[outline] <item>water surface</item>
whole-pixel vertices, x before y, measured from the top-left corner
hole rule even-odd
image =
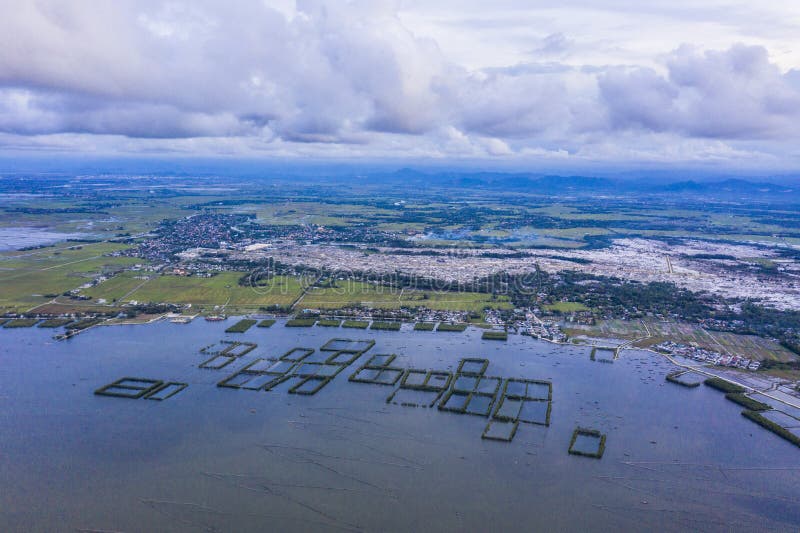
[[[613,365],[590,361],[590,348],[557,346],[512,334],[507,343],[480,340],[480,330],[461,333],[363,331],[328,328],[253,328],[245,334],[224,334],[227,324],[196,321],[186,326],[168,323],[94,328],[66,342],[52,341],[52,330],[0,330],[0,451],[0,529],[7,531],[45,531],[87,529],[124,531],[497,530],[797,530],[800,525],[797,489],[800,478],[800,450],[740,416],[740,408],[709,387],[689,389],[663,381],[674,368],[654,354],[627,350]],[[486,418],[385,404],[392,387],[347,382],[347,377],[367,356],[378,353],[397,353],[399,366],[454,370],[461,357],[489,357],[488,375],[553,380],[551,426],[521,424],[512,443],[481,440]],[[375,347],[314,396],[222,389],[216,383],[257,357],[278,356],[296,346],[318,349],[333,336],[376,340]],[[189,382],[189,388],[163,402],[94,396],[93,390],[124,376]],[[226,338],[257,342],[259,348],[222,370],[199,369],[201,347]],[[608,435],[602,460],[567,454],[573,430],[578,426],[597,429]]]

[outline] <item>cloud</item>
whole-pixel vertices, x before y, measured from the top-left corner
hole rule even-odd
[[[747,144],[777,154],[800,135],[800,71],[778,67],[763,46],[732,45],[716,51],[680,46],[649,64],[615,65],[579,61],[592,39],[546,28],[533,28],[506,12],[504,17],[485,17],[486,26],[498,34],[505,26],[514,32],[505,44],[521,51],[525,61],[508,61],[501,48],[495,50],[496,64],[473,69],[448,55],[449,42],[410,28],[399,13],[414,3],[377,0],[284,2],[274,9],[268,2],[236,0],[224,4],[208,0],[162,2],[154,0],[104,2],[41,0],[20,0],[0,21],[0,143],[41,148],[51,139],[56,147],[75,141],[77,148],[99,146],[130,150],[219,150],[290,154],[400,155],[500,157],[646,157],[750,153]],[[511,13],[532,11],[523,3],[508,2]],[[620,9],[619,3],[608,6],[608,14]],[[687,149],[675,152],[676,143]]]
[[[663,76],[648,68],[613,69],[598,78],[601,100],[607,107],[612,127],[635,128],[657,132],[672,131],[686,136],[726,139],[797,138],[800,134],[800,90],[796,83],[794,72],[784,73],[769,60],[767,52],[763,47],[737,44],[724,51],[700,51],[684,45],[670,55],[666,62],[667,73]]]
[[[550,56],[562,56],[572,48],[573,44],[572,40],[568,39],[563,33],[559,32],[550,34],[543,38],[537,47],[533,51],[534,55],[543,57]]]

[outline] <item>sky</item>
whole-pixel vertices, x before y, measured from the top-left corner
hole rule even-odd
[[[481,161],[483,165],[553,166],[600,165],[694,165],[727,169],[800,170],[800,4],[791,1],[683,0],[644,2],[632,0],[481,0],[273,0],[185,1],[121,0],[0,0],[0,156],[75,154],[371,160]]]

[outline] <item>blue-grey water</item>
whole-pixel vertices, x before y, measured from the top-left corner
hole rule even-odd
[[[366,331],[325,328],[253,328],[245,334],[224,334],[227,324],[196,321],[191,324],[97,327],[65,342],[54,341],[50,329],[0,330],[0,531],[340,531],[660,530],[797,530],[800,524],[797,487],[800,480],[800,450],[740,416],[740,408],[709,387],[689,389],[663,381],[672,366],[652,353],[628,351],[612,365],[589,361],[589,348],[557,346],[512,334],[507,343],[480,340],[480,330],[460,333]],[[347,382],[347,377],[371,353],[396,353],[402,366],[453,370],[461,357],[489,357],[488,375],[553,380],[551,427],[521,424],[512,443],[481,440],[485,418],[386,404],[391,387]],[[332,337],[375,338],[376,346],[315,396],[223,389],[214,384],[256,357],[277,356],[298,345],[317,349]],[[93,390],[124,376],[189,382],[188,389],[163,402],[94,396]],[[224,370],[199,370],[200,348],[223,338],[256,341],[258,348]],[[608,435],[602,460],[567,454],[574,427],[597,428]]]
[[[40,228],[22,227],[6,227],[0,229],[0,251],[17,250],[21,248],[51,244],[71,239],[86,237],[86,234],[78,233],[67,233],[55,232]]]

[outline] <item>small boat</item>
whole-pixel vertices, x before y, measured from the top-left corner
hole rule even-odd
[[[214,322],[219,321],[223,321],[225,320],[225,316],[219,315],[211,315],[204,318],[206,319],[204,320]]]

